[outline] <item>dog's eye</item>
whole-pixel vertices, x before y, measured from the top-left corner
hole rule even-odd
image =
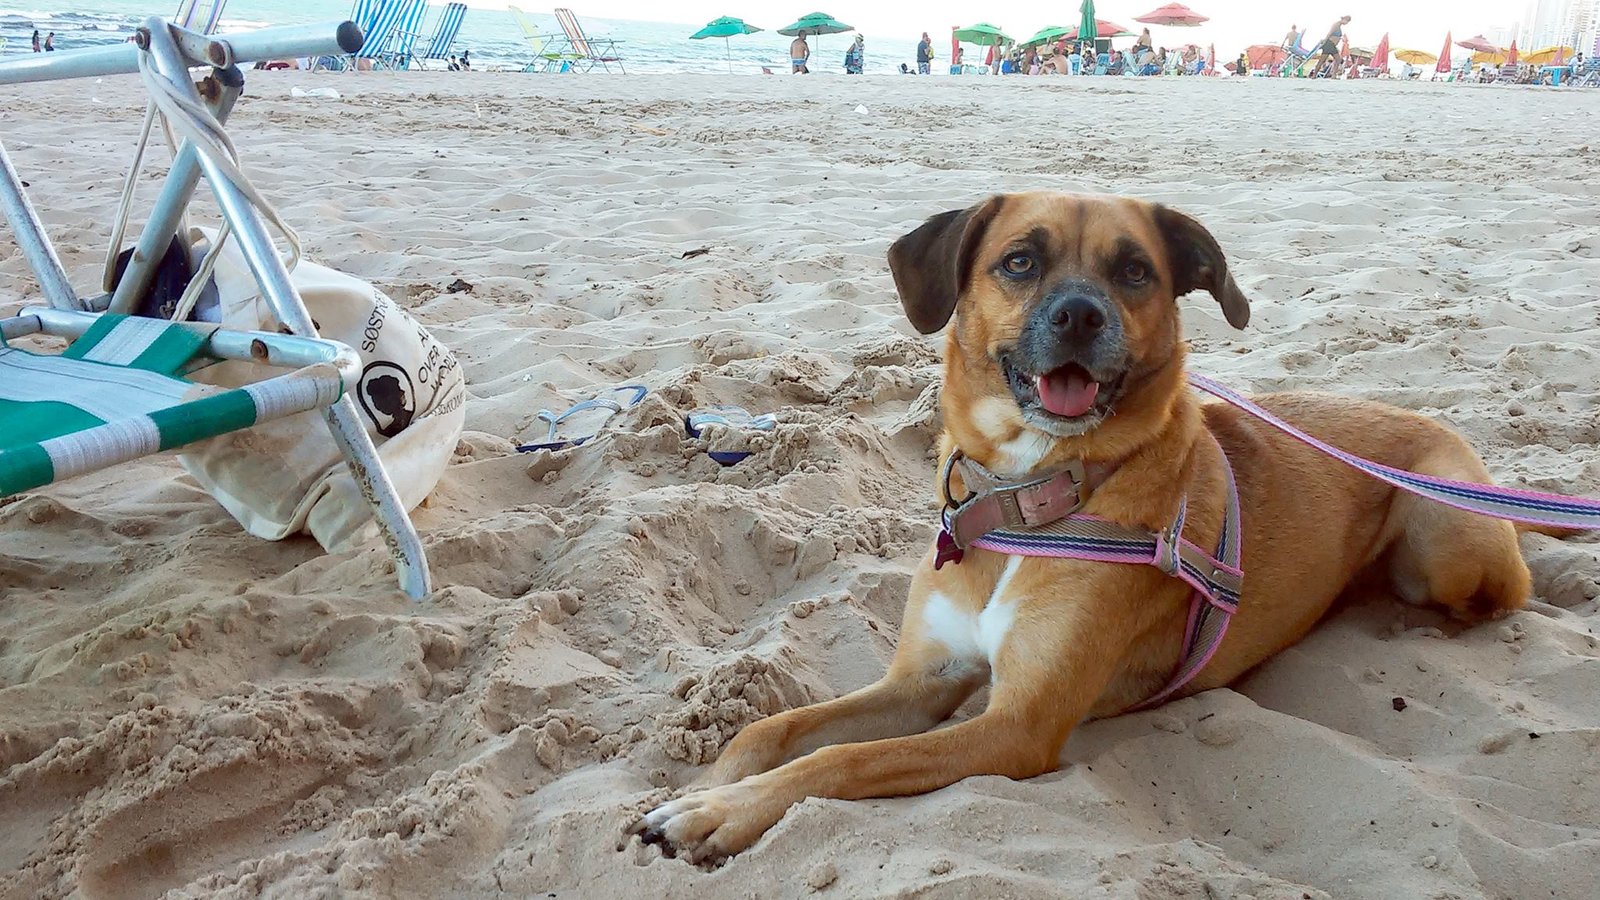
[[[1150,273],[1149,267],[1141,261],[1133,260],[1123,264],[1118,276],[1122,282],[1134,285],[1141,284],[1148,280]]]
[[[1002,262],[1002,270],[1009,276],[1019,278],[1027,277],[1033,274],[1037,267],[1037,262],[1031,254],[1018,252],[1008,255]]]

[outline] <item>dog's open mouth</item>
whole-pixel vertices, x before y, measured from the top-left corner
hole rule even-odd
[[[1099,419],[1108,414],[1121,385],[1121,375],[1109,381],[1100,381],[1081,365],[1070,363],[1041,374],[1032,374],[1018,367],[1010,357],[1002,357],[1002,366],[1009,386],[1020,408],[1026,413],[1043,413],[1049,416],[1067,420]]]

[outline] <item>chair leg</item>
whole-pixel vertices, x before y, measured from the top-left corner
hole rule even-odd
[[[58,309],[81,311],[87,308],[72,287],[39,218],[24,192],[23,182],[0,144],[0,213],[10,221],[14,237],[40,285],[41,292],[51,306]]]
[[[431,580],[422,543],[395,488],[385,472],[375,447],[363,426],[353,401],[347,394],[325,412],[325,417],[331,434],[364,498],[372,509],[382,537],[395,562],[402,589],[413,599],[421,599],[431,592]]]

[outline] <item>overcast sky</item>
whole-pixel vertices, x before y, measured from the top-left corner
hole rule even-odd
[[[1196,0],[1188,5],[1212,20],[1195,29],[1152,28],[1157,43],[1214,43],[1236,50],[1246,44],[1279,41],[1292,23],[1311,30],[1318,39],[1341,14],[1354,17],[1348,30],[1355,44],[1372,48],[1384,32],[1391,32],[1391,47],[1415,47],[1437,53],[1448,28],[1458,39],[1499,27],[1507,28],[1522,17],[1525,0],[1250,0]],[[914,38],[926,30],[937,40],[953,25],[970,26],[981,19],[1022,38],[1047,25],[1076,25],[1080,0],[914,0],[910,2],[841,2],[837,0],[583,0],[573,7],[580,16],[701,24],[722,15],[734,15],[767,29],[781,27],[812,11],[827,12],[870,36]],[[1101,0],[1097,5],[1097,16],[1137,29],[1134,18],[1164,4],[1165,0]],[[468,0],[475,7],[504,7],[500,0]],[[517,5],[533,11],[538,5],[526,1]]]

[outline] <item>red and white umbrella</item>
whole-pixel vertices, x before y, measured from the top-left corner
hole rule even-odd
[[[1518,60],[1518,51],[1515,39],[1514,38],[1507,53],[1506,61],[1506,65],[1516,65]]]
[[[1451,58],[1451,50],[1452,44],[1450,31],[1447,34],[1443,49],[1436,66],[1436,73],[1445,74],[1452,71]]]
[[[1136,18],[1135,21],[1148,24],[1183,27],[1194,27],[1209,20],[1208,17],[1199,14],[1181,3],[1171,3]]]

